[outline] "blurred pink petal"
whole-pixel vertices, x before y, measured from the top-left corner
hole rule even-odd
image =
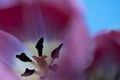
[[[14,35],[21,38],[22,36],[23,35],[19,34],[21,30],[22,32],[22,27],[21,27],[23,22],[22,15],[23,17],[22,12],[22,6],[21,5],[17,5],[9,8],[1,9],[0,10],[0,18],[1,16],[0,21],[0,29],[1,29],[11,34],[15,34]]]
[[[12,70],[13,69],[11,69],[5,64],[1,61],[0,62],[0,79],[3,80],[20,80]]]
[[[119,40],[114,38],[119,38],[119,32],[117,36],[117,32],[118,31],[114,31],[116,34],[115,36],[113,32],[104,33],[96,37],[96,54],[95,52],[96,56],[95,59],[99,59],[94,61],[99,61],[97,60],[101,59],[100,62],[103,63],[104,63],[106,60],[109,65],[109,61],[111,65],[112,62],[116,63],[118,58],[116,57],[120,57],[119,54],[120,56],[119,52],[120,54],[120,46],[117,41],[117,40]]]
[[[11,7],[16,5],[19,4],[19,0],[1,0],[0,3],[0,9],[3,9]]]
[[[99,70],[100,68],[101,72],[106,73],[108,73],[106,72],[107,70],[110,75],[112,72],[110,71],[114,70],[118,70],[116,72],[119,72],[120,66],[120,62],[119,64],[120,58],[120,51],[119,38],[120,34],[119,31],[108,31],[110,32],[99,34],[101,35],[97,35],[95,38],[95,41],[96,45],[94,53],[94,59],[92,64],[90,68],[89,67],[90,73],[90,75],[94,73],[92,72],[97,72],[93,74],[98,76]],[[103,76],[100,78],[105,79],[106,76],[103,77]],[[108,74],[104,74],[104,75],[108,75],[109,76]],[[110,80],[114,80],[116,79],[112,79]],[[113,73],[116,74],[114,71]]]
[[[13,60],[17,59],[15,58],[16,54],[21,53],[19,52],[24,51],[24,47],[20,41],[18,39],[11,35],[1,30],[0,31],[0,60],[3,60],[7,65],[11,66],[15,65],[12,63],[16,62]]]
[[[119,31],[115,30],[117,31],[113,30],[111,31],[110,31],[109,35],[119,46],[120,44],[120,31],[118,30]]]
[[[37,37],[41,35],[39,34],[43,34],[50,38],[52,38],[53,35],[54,39],[56,36],[56,38],[64,35],[65,31],[65,29],[68,25],[67,26],[69,19],[70,21],[70,16],[69,12],[66,11],[66,9],[62,8],[61,7],[50,3],[50,4],[46,2],[35,3],[31,4],[25,3],[23,1],[23,3],[16,5],[16,6],[5,9],[1,9],[0,12],[0,18],[1,16],[0,23],[1,27],[0,28],[5,31],[10,33],[16,36],[22,40],[28,39],[32,39]],[[27,37],[22,37],[23,35]],[[30,36],[31,34],[32,38],[28,36]],[[57,36],[56,34],[57,32]]]

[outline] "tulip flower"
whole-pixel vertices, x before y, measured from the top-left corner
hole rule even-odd
[[[84,69],[85,69],[90,65],[92,60],[91,57],[92,53],[89,53],[91,44],[90,45],[91,40],[88,34],[84,20],[83,13],[80,11],[78,9],[74,2],[75,1],[68,0],[62,1],[64,0],[53,1],[55,0],[48,0],[44,1],[40,0],[42,1],[31,1],[33,2],[25,1],[27,2],[21,1],[19,2],[14,5],[7,8],[1,8],[0,11],[0,29],[6,32],[8,32],[6,33],[13,36],[7,36],[3,34],[7,34],[5,33],[0,33],[8,40],[3,42],[5,47],[6,46],[8,47],[6,48],[2,48],[2,50],[1,55],[5,56],[6,55],[12,55],[7,58],[7,59],[11,61],[7,62],[5,58],[2,59],[5,60],[6,64],[10,65],[10,68],[14,68],[14,70],[22,80],[28,80],[32,79],[37,80],[41,79],[42,80],[48,79],[49,80],[77,80],[81,79],[85,80],[85,74]],[[13,45],[11,41],[10,44],[4,44],[10,41],[12,40],[15,45]],[[10,48],[14,47],[13,51],[9,50],[9,48]],[[1,39],[2,41],[2,37],[0,35]],[[20,47],[21,48],[17,48],[15,47]],[[9,52],[6,52],[7,49]]]
[[[120,47],[119,40],[120,32],[118,31],[113,31],[115,30],[107,32],[106,32],[96,36],[95,39],[96,46],[95,48],[94,55],[94,59],[92,64],[91,67],[89,67],[88,71],[90,75],[89,80],[119,80],[120,78],[120,70],[119,72],[120,68],[119,62],[120,60]]]

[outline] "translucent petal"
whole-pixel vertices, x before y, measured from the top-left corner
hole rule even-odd
[[[13,36],[1,30],[0,31],[0,59],[4,61],[6,64],[10,65],[14,65],[15,60],[16,58],[16,54],[19,54],[23,51],[25,51],[23,44],[16,38]]]
[[[95,41],[96,44],[95,53],[94,63],[92,64],[97,65],[102,65],[106,66],[115,65],[119,65],[119,59],[120,55],[119,57],[120,53],[119,55],[120,51],[119,38],[120,35],[119,32],[115,31],[110,31],[107,33],[102,33],[101,35],[97,35]]]
[[[88,32],[86,28],[86,26],[83,19],[82,20],[81,16],[76,16],[75,19],[74,17],[72,22],[71,20],[71,27],[69,32],[66,37],[64,42],[62,43],[64,43],[63,47],[64,45],[63,50],[65,46],[65,50],[66,49],[64,53],[66,54],[64,55],[63,53],[63,57],[65,56],[66,58],[65,59],[67,63],[70,62],[70,65],[69,66],[74,69],[74,70],[79,72],[80,71],[88,67],[89,66],[90,66],[92,59],[93,54],[92,53],[92,48],[94,44],[93,44],[92,40],[89,36]],[[66,66],[68,66],[67,64]]]
[[[20,80],[16,74],[11,70],[13,69],[10,69],[7,65],[0,61],[0,79],[3,80]]]
[[[86,74],[84,70],[88,68],[91,64],[93,59],[93,50],[94,44],[88,33],[87,28],[86,30],[86,26],[82,17],[76,13],[76,15],[74,15],[74,17],[71,21],[70,27],[68,33],[67,32],[65,39],[64,37],[63,44],[64,44],[60,52],[60,58],[58,60],[58,70],[54,73],[51,72],[50,77],[54,76],[55,80],[72,80],[77,79],[79,80],[83,78],[83,79],[86,78]]]
[[[23,17],[22,12],[22,7],[19,3],[19,5],[15,5],[15,6],[3,9],[0,9],[0,18],[1,16],[0,21],[0,29],[1,29],[15,36],[17,36],[17,38],[22,38],[23,35],[20,33],[23,33],[22,25],[23,23],[22,15]]]
[[[18,4],[19,0],[4,0],[0,1],[0,9],[3,9],[8,8],[14,6]]]
[[[24,2],[13,7],[12,7],[5,9],[0,9],[0,26],[1,24],[0,29],[1,29],[12,34],[18,38],[23,41],[28,40],[35,40],[42,36],[40,35],[47,37],[49,39],[62,39],[65,35],[67,33],[68,29],[70,26],[69,24],[74,14],[74,11],[72,11],[72,8],[69,8],[72,6],[64,4],[65,7],[63,7],[60,5],[54,4],[54,0],[53,2],[45,1],[43,1],[41,2],[31,4],[25,3]],[[71,11],[72,13],[69,12]],[[63,3],[62,1],[61,3]]]
[[[112,80],[119,79],[119,70],[120,64],[119,66],[120,56],[120,50],[119,39],[119,35],[120,37],[119,31],[110,31],[106,32],[104,34],[104,32],[96,36],[95,39],[96,46],[94,50],[95,50],[94,53],[94,57],[93,62],[90,68],[89,67],[89,72],[91,78],[92,76],[93,80],[96,80],[96,78],[98,79],[107,80],[111,79]]]

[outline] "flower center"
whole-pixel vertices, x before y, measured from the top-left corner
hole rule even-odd
[[[34,78],[34,80],[46,80],[46,78],[48,74],[49,71],[55,72],[57,70],[58,64],[56,63],[55,62],[56,59],[60,57],[59,56],[60,50],[63,45],[64,44],[59,44],[61,45],[57,46],[57,48],[52,49],[53,46],[55,46],[55,44],[52,44],[49,48],[47,44],[48,43],[44,43],[44,38],[42,37],[37,43],[36,45],[31,43],[29,43],[27,44],[29,49],[31,50],[28,52],[32,52],[33,53],[32,56],[30,55],[28,55],[25,53],[24,52],[19,55],[15,55],[17,56],[15,57],[19,59],[19,62],[17,64],[21,63],[20,64],[19,67],[21,67],[22,63],[24,63],[22,67],[27,67],[24,69],[25,71],[21,73],[20,71],[21,77],[22,78],[24,79],[22,80],[28,80],[28,78],[26,77],[35,76],[31,78]],[[49,49],[45,49],[44,46],[47,46],[48,48]],[[51,53],[47,53],[50,51],[51,51]],[[31,66],[28,66],[28,62],[29,64]],[[27,65],[24,64],[27,62]],[[31,56],[31,57],[27,57],[30,56]],[[52,57],[49,57],[50,56]]]

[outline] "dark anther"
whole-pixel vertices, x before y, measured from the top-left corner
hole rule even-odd
[[[16,58],[19,58],[21,61],[26,62],[32,62],[32,60],[28,57],[27,57],[25,53],[21,53],[20,55],[16,55]]]
[[[52,59],[55,59],[59,57],[59,52],[61,48],[63,45],[64,44],[60,44],[57,48],[52,51],[51,55]]]
[[[35,69],[31,70],[27,68],[26,68],[25,72],[22,74],[20,75],[23,76],[31,76],[35,71]]]
[[[41,76],[40,79],[41,80],[45,80],[46,79],[45,76]]]
[[[36,47],[38,51],[38,55],[41,56],[42,56],[43,45],[44,39],[43,37],[41,38],[40,39],[37,43],[35,47]]]
[[[51,65],[50,64],[49,69],[54,72],[57,70],[58,66],[57,64],[53,64],[55,65]]]

